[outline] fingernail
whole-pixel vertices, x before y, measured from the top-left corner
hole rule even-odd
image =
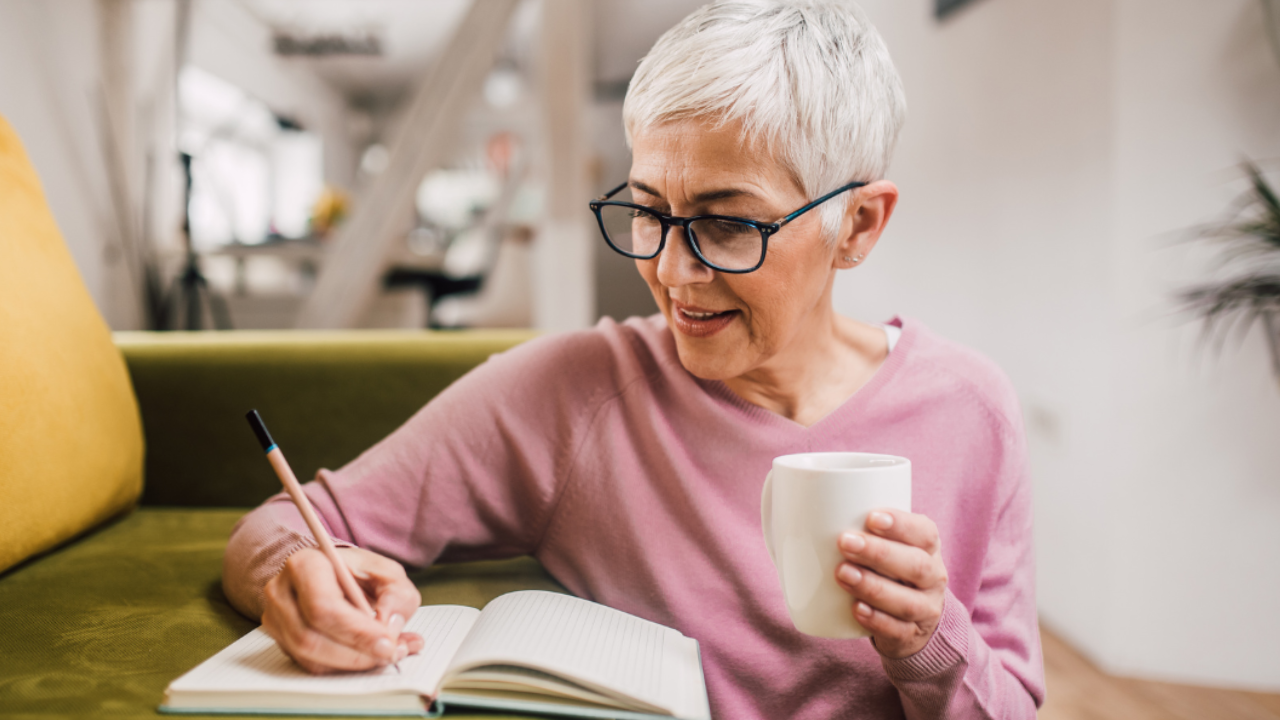
[[[893,524],[893,517],[887,513],[879,512],[873,512],[869,514],[868,523],[874,528],[882,530],[890,528]]]
[[[841,544],[843,549],[850,552],[860,552],[866,547],[866,540],[860,535],[851,533],[847,533],[841,536]]]
[[[858,602],[855,610],[858,615],[865,617],[870,617],[872,614],[872,608],[864,602]]]
[[[841,579],[848,584],[856,584],[860,582],[862,578],[862,573],[851,565],[845,564],[841,566],[840,571]]]
[[[404,643],[400,643],[396,649],[395,662],[398,662],[408,656],[409,652],[408,646]]]
[[[376,654],[383,657],[391,657],[394,652],[394,646],[390,640],[386,638],[380,638],[375,644],[374,649]]]
[[[388,624],[390,632],[397,636],[401,633],[405,625],[405,619],[399,613],[393,613],[390,618]]]

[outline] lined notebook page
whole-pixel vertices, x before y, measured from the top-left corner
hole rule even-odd
[[[447,605],[420,607],[406,625],[405,631],[419,633],[425,640],[423,651],[399,662],[400,672],[390,667],[371,672],[318,676],[309,674],[286,655],[272,638],[259,628],[254,630],[169,685],[169,692],[212,692],[227,693],[250,692],[303,693],[322,695],[349,695],[402,692],[433,696],[454,652],[480,613],[473,608]]]
[[[544,591],[521,591],[504,595],[489,603],[456,654],[450,669],[450,676],[465,668],[493,664],[533,665],[575,681],[608,689],[682,717],[702,717],[699,706],[706,703],[696,643],[674,630],[586,600]]]

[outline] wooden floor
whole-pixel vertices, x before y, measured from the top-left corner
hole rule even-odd
[[[1049,630],[1041,627],[1049,698],[1037,717],[1042,720],[1280,720],[1280,695],[1218,689],[1121,678],[1106,675]]]

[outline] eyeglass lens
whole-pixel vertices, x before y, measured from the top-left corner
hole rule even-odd
[[[754,226],[728,220],[710,218],[695,221],[688,226],[694,242],[706,260],[716,266],[731,270],[752,268],[758,264],[762,250],[763,239],[760,230]],[[603,205],[600,213],[608,240],[619,251],[626,255],[645,258],[654,256],[658,252],[662,239],[662,222],[655,214],[636,208],[608,205]],[[680,228],[672,227],[670,233],[681,232]]]

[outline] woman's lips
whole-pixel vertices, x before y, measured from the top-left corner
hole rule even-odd
[[[736,310],[717,312],[700,308],[686,307],[673,303],[673,309],[672,316],[677,330],[686,335],[699,338],[712,336],[731,324],[740,312]]]

